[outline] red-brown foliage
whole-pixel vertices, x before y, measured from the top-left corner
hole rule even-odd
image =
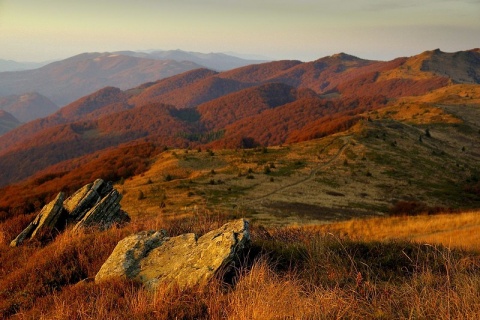
[[[220,78],[216,76],[213,76],[206,78],[188,85],[151,98],[150,102],[157,102],[169,104],[176,106],[178,108],[192,108],[198,106],[199,104],[207,102],[225,95],[252,86],[247,84],[233,80]],[[146,101],[142,101],[144,104]]]
[[[29,140],[19,144],[8,153],[0,157],[0,165],[4,172],[0,178],[0,185],[22,180],[41,170],[58,163],[86,155],[91,153],[127,142],[150,137],[157,143],[163,145],[185,146],[186,140],[177,134],[190,131],[188,124],[172,116],[170,110],[174,107],[158,104],[150,104],[142,107],[116,113],[94,121],[85,121],[67,124],[43,130]]]
[[[445,86],[449,84],[450,80],[445,77],[434,77],[427,79],[413,80],[415,79],[401,79],[401,78],[379,81],[377,81],[378,73],[373,73],[367,74],[347,82],[338,85],[337,90],[343,94],[348,96],[357,97],[377,95],[383,95],[392,98],[406,96],[412,96],[424,94],[428,92]]]
[[[360,119],[357,115],[383,105],[387,102],[383,96],[358,99],[341,99],[333,101],[328,101],[318,98],[304,98],[273,109],[268,109],[257,115],[245,118],[225,127],[226,131],[223,138],[212,143],[212,147],[240,147],[239,142],[245,137],[250,137],[262,145],[274,145],[286,142],[298,142],[320,137],[345,130],[354,124]]]
[[[50,245],[44,248],[36,247],[34,251],[27,246],[19,248],[11,248],[3,245],[0,249],[0,257],[2,262],[11,259],[17,263],[3,266],[5,275],[0,281],[0,309],[2,313],[2,317],[6,317],[17,312],[22,308],[30,308],[38,298],[52,293],[69,284],[73,284],[88,277],[94,277],[101,265],[111,252],[116,244],[125,234],[120,231],[113,230],[103,233],[102,237],[95,234],[77,235],[71,236],[67,234],[62,235]]]
[[[26,181],[0,189],[0,221],[19,215],[38,211],[47,203],[54,198],[59,191],[71,193],[80,187],[99,178],[109,181],[115,181],[142,173],[147,169],[151,158],[160,152],[160,148],[151,143],[138,143],[109,149],[79,158],[74,161],[64,161],[41,172]]]
[[[27,139],[32,139],[33,136],[41,131],[52,130],[51,128],[59,125],[80,120],[93,120],[105,115],[132,108],[127,103],[127,95],[123,93],[119,88],[107,87],[74,102],[66,106],[55,113],[45,118],[36,120],[28,123],[10,132],[6,135],[0,137],[0,150],[6,152],[10,147],[18,145]]]
[[[160,100],[157,98],[170,92],[183,88],[207,78],[217,75],[217,72],[207,69],[202,68],[187,72],[151,83],[137,87],[128,91],[130,93],[134,96],[130,99],[130,103],[139,106]]]
[[[302,61],[290,60],[284,60],[278,61],[251,65],[220,73],[219,77],[230,79],[247,83],[259,83],[267,81],[276,78],[277,76],[285,71],[302,64]]]
[[[200,121],[206,130],[221,130],[226,126],[239,120],[259,114],[265,110],[277,107],[294,101],[300,97],[315,96],[314,92],[307,90],[298,90],[293,87],[278,83],[272,83],[239,91],[200,105],[197,109],[201,116]]]

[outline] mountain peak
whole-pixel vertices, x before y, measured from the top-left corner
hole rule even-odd
[[[343,61],[348,61],[361,60],[361,59],[355,56],[347,54],[343,52],[339,52],[341,53],[334,54],[329,57],[332,58],[337,59]]]

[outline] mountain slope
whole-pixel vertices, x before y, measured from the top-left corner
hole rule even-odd
[[[4,97],[0,97],[0,109],[4,110],[10,113],[15,117],[22,122],[28,122],[36,119],[45,117],[53,113],[58,110],[58,106],[46,97],[34,92],[32,93],[28,93],[21,95],[13,95]]]
[[[480,49],[476,49],[452,53],[443,52],[438,49],[436,50],[427,52],[423,54],[425,57],[420,68],[420,70],[427,72],[431,72],[441,76],[450,78],[455,83],[471,84],[473,83],[480,84]]]
[[[224,128],[228,125],[245,118],[251,117],[268,109],[277,107],[294,101],[300,97],[314,97],[315,93],[308,90],[297,90],[296,88],[280,83],[272,83],[246,89],[230,94],[200,105],[196,109],[200,116],[200,121],[206,130],[220,130]]]
[[[29,139],[40,131],[59,125],[73,122],[81,120],[93,120],[105,115],[132,108],[127,102],[127,95],[123,93],[119,88],[107,87],[80,99],[62,108],[50,116],[27,123],[12,131],[0,138],[0,153],[6,152],[9,147],[15,146],[21,144],[25,139]]]
[[[126,110],[105,116],[95,120],[66,123],[50,127],[39,131],[13,146],[0,156],[0,166],[3,171],[0,181],[0,185],[5,185],[12,181],[25,179],[36,172],[63,161],[72,159],[127,142],[134,141],[141,142],[145,140],[149,140],[161,145],[186,145],[187,141],[179,133],[190,133],[189,125],[171,115],[173,107],[161,104],[150,104],[134,109]],[[38,141],[44,141],[40,145]]]
[[[173,83],[168,79],[146,89],[145,91],[129,101],[137,105],[141,105],[145,103],[152,102],[164,103],[174,105],[179,108],[192,108],[206,102],[245,88],[252,85],[237,81],[218,77],[207,70],[198,70],[186,74],[188,81],[183,77],[175,77]],[[194,77],[190,79],[189,75],[197,75],[200,73],[199,77]],[[179,81],[182,85],[177,85]]]
[[[197,82],[218,74],[217,72],[204,68],[200,68],[174,76],[151,83],[147,83],[128,91],[133,95],[130,101],[132,104],[139,105],[155,101],[158,97],[171,92],[175,90],[179,90]]]
[[[59,105],[65,105],[87,94],[106,86],[114,86],[123,89],[127,89],[149,81],[153,81],[201,67],[193,62],[179,62],[171,60],[159,60],[140,58],[108,53],[85,53],[60,61],[52,63],[38,69],[25,71],[0,73],[0,95],[8,95],[34,91],[41,93]]]
[[[2,135],[7,132],[19,126],[21,122],[17,120],[14,116],[7,112],[3,110],[0,110],[0,135]]]

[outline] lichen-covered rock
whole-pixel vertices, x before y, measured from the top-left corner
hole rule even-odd
[[[34,237],[41,231],[46,231],[55,229],[60,218],[64,212],[63,206],[64,196],[63,192],[60,192],[55,199],[48,204],[44,206],[40,212],[36,217],[9,245],[13,247],[20,245],[25,239]]]
[[[27,239],[35,237],[40,230],[55,229],[62,230],[70,225],[74,225],[74,230],[78,230],[84,228],[94,226],[104,229],[109,227],[116,223],[122,223],[130,220],[128,214],[121,210],[120,203],[122,196],[118,191],[114,189],[111,183],[106,183],[102,179],[98,179],[93,183],[88,184],[78,190],[72,195],[64,200],[64,194],[61,192],[51,203],[47,204],[30,224],[11,242],[10,246],[17,246]]]
[[[107,260],[102,266],[96,276],[96,280],[115,277],[134,278],[140,273],[140,261],[148,255],[152,249],[156,248],[162,244],[167,237],[165,232],[157,231],[143,231],[136,234],[126,237],[118,243],[113,252]]]
[[[247,245],[250,239],[248,221],[241,219],[226,224],[220,228],[212,231],[199,238],[194,234],[186,234],[175,237],[166,237],[162,232],[143,232],[127,237],[119,242],[96,276],[95,281],[100,281],[116,277],[133,279],[142,282],[148,288],[155,289],[159,283],[176,283],[181,288],[205,284],[221,270],[226,269],[234,259]]]

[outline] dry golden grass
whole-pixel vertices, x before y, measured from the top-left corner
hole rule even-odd
[[[478,258],[439,247],[399,243],[381,243],[344,240],[328,235],[323,235],[303,229],[282,229],[269,230],[269,232],[253,229],[254,241],[250,257],[254,262],[250,264],[246,262],[237,270],[237,279],[233,285],[226,285],[217,280],[204,287],[198,287],[182,291],[172,286],[160,286],[156,292],[149,292],[137,284],[126,281],[113,281],[100,284],[85,282],[65,286],[50,294],[38,297],[15,313],[17,319],[255,319],[477,319],[480,315],[480,267]],[[57,240],[59,247],[65,247],[69,241],[79,243],[69,236]]]
[[[325,232],[331,232],[343,236],[347,236],[356,239],[370,241],[381,241],[398,239],[407,240],[423,243],[441,244],[448,247],[474,250],[478,251],[480,247],[480,211],[473,211],[457,214],[447,214],[393,217],[385,218],[355,219],[343,222],[307,227],[309,229]]]
[[[393,105],[373,112],[372,117],[375,119],[379,118],[382,119],[393,119],[399,121],[404,121],[410,123],[419,125],[420,124],[445,123],[453,124],[456,123],[461,123],[462,121],[456,117],[433,105],[427,103],[415,101],[399,101]]]
[[[480,103],[480,88],[478,85],[470,84],[457,84],[438,89],[433,91],[432,92],[420,97],[415,97],[405,98],[405,101],[416,101],[430,103],[436,103],[454,105],[475,105]]]

